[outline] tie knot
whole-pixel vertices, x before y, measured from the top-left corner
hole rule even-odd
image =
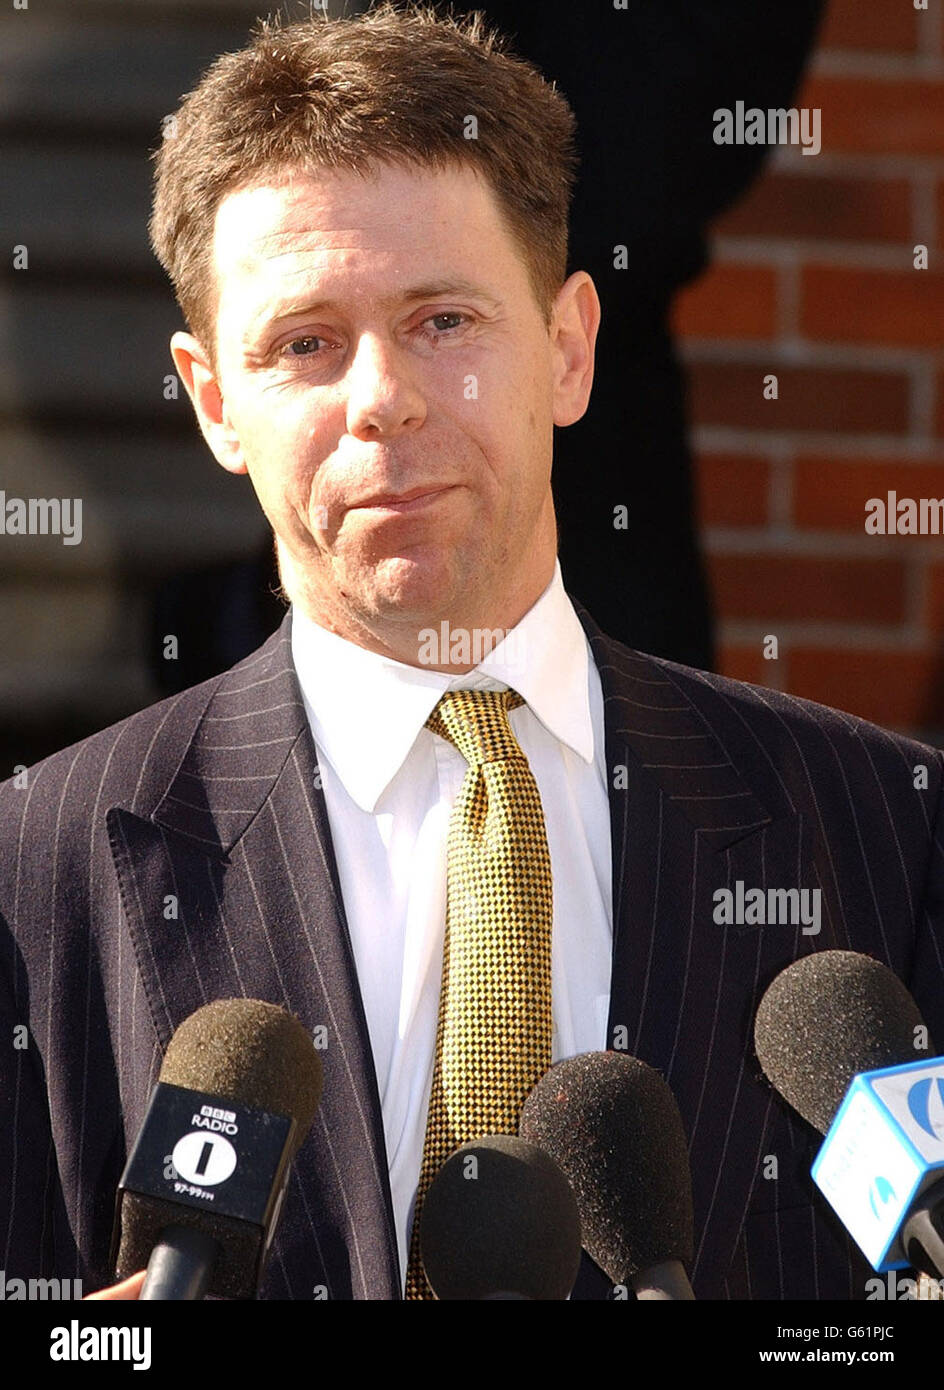
[[[497,691],[460,689],[446,692],[426,722],[426,727],[454,744],[472,768],[490,762],[524,759],[524,755],[510,727],[508,711],[525,703],[523,697],[513,690]]]

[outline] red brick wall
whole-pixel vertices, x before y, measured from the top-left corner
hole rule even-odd
[[[941,0],[917,11],[910,0],[832,0],[798,105],[822,110],[822,152],[806,157],[796,148],[776,149],[763,178],[714,228],[712,269],[679,297],[675,322],[689,371],[700,514],[719,620],[721,662],[724,673],[831,704],[890,726],[944,741],[944,536],[870,535],[864,530],[866,500],[894,490],[901,497],[944,498],[944,25]],[[763,377],[777,375],[779,399],[763,399]],[[914,269],[914,247],[928,246],[928,270]],[[764,659],[764,637],[778,637],[779,658]]]

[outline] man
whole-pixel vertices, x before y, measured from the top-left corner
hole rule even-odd
[[[553,429],[580,418],[590,393],[599,304],[589,275],[564,276],[573,130],[567,104],[531,70],[494,50],[476,27],[383,9],[360,21],[265,30],[247,52],[222,57],[185,104],[159,158],[153,235],[190,325],[171,345],[206,439],[223,467],[249,476],[274,531],[290,613],[278,634],[240,666],[50,759],[0,790],[3,1036],[28,1023],[30,1041],[3,1053],[5,1124],[0,1149],[6,1272],[112,1282],[107,1256],[114,1188],[174,1027],[207,1000],[245,994],[283,1005],[326,1036],[324,1101],[295,1166],[262,1297],[398,1298],[411,1270],[410,1221],[448,1079],[450,1037],[437,1016],[457,937],[491,918],[501,948],[463,986],[486,991],[520,944],[488,896],[532,849],[550,859],[552,915],[520,985],[547,1057],[617,1046],[661,1069],[678,1099],[690,1142],[697,1232],[693,1285],[700,1297],[862,1297],[866,1271],[809,1188],[810,1133],[762,1083],[749,1038],[756,1001],[776,971],[811,948],[847,945],[883,958],[911,985],[933,1033],[943,1034],[938,753],[835,712],[649,658],[612,643],[567,598],[558,568],[550,480]],[[522,830],[444,711],[484,707],[522,798],[537,786],[521,855],[486,854],[459,895],[455,831],[471,777],[486,777],[488,814],[508,809],[507,836]],[[716,892],[736,885],[807,889],[822,904],[814,925],[717,922]],[[576,1295],[606,1297],[607,1280],[586,1260]],[[550,907],[538,867],[524,917]]]

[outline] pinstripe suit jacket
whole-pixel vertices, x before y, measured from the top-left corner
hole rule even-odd
[[[229,671],[54,756],[0,789],[0,1248],[7,1277],[82,1277],[87,1291],[112,1281],[107,1260],[115,1187],[169,1039],[186,1015],[213,998],[247,995],[278,1003],[328,1033],[323,1104],[295,1166],[262,1297],[307,1299],[321,1286],[334,1298],[397,1299],[399,1280],[380,1105],[312,741],[291,660],[289,615],[279,631],[255,654]],[[696,1216],[695,1290],[702,1297],[862,1297],[867,1270],[812,1189],[807,1168],[817,1140],[762,1081],[751,1043],[753,1013],[762,990],[784,965],[812,948],[847,947],[875,954],[911,985],[933,1034],[944,1040],[944,919],[940,812],[942,754],[832,710],[634,653],[604,636],[578,606],[603,682],[612,828],[614,932],[610,1041],[662,1070],[677,1097],[690,1141]],[[804,937],[801,925],[721,926],[713,922],[713,891],[741,880],[749,887],[821,888],[822,932]],[[606,1297],[606,1280],[585,1260],[576,1296]],[[918,765],[927,767],[927,789],[914,787]]]

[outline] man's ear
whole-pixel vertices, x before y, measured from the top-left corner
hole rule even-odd
[[[188,333],[178,332],[171,337],[170,349],[178,373],[192,402],[203,436],[220,465],[232,473],[243,474],[248,472],[238,437],[228,415],[218,381],[209,356],[197,339]]]
[[[552,328],[552,339],[555,352],[553,391],[553,417],[555,426],[565,426],[574,423],[584,415],[588,404],[594,375],[594,349],[601,318],[601,307],[594,283],[586,272],[578,271],[571,275],[559,292],[555,301]]]

